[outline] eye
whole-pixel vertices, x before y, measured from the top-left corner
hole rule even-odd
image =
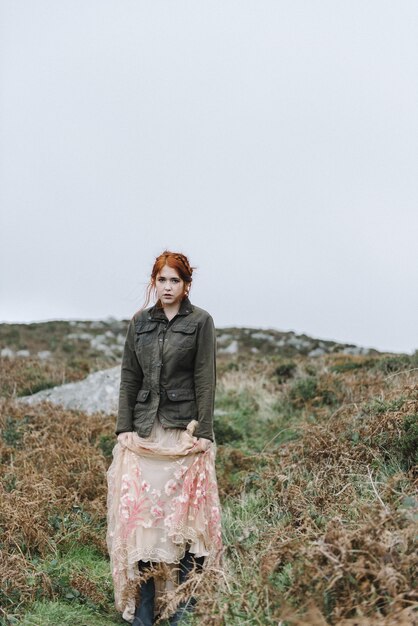
[[[163,283],[167,280],[163,277],[159,277],[157,280],[159,281],[157,282]]]
[[[175,284],[178,284],[180,281],[181,280],[177,278],[173,278],[172,280],[171,278],[171,282]]]

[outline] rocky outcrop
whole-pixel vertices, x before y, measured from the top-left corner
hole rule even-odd
[[[31,404],[47,401],[57,405],[61,405],[65,408],[70,409],[77,409],[89,414],[97,412],[102,412],[108,414],[115,414],[117,410],[120,379],[120,366],[92,373],[83,380],[78,382],[66,384],[41,391],[30,396],[26,396],[19,399],[19,401]]]

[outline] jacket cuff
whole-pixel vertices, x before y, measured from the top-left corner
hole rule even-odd
[[[195,437],[200,438],[200,437],[208,439],[213,442],[214,440],[214,436],[212,431],[207,431],[206,429],[202,428],[198,425],[195,430],[193,434]]]
[[[117,429],[115,432],[116,436],[122,433],[129,432],[134,432],[132,428],[128,428],[130,429]]]

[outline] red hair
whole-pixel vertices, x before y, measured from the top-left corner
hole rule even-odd
[[[183,254],[166,250],[157,257],[154,263],[151,274],[150,281],[146,289],[145,301],[142,309],[147,307],[151,299],[156,297],[155,285],[157,276],[166,265],[167,265],[178,272],[180,278],[184,281],[185,285],[183,299],[189,294],[192,281],[192,276],[194,268],[190,265],[188,258]],[[157,305],[160,304],[158,300]]]

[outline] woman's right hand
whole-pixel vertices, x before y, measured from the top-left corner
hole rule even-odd
[[[117,439],[120,444],[125,445],[129,442],[131,434],[133,433],[129,432],[124,432],[119,434],[118,433]]]

